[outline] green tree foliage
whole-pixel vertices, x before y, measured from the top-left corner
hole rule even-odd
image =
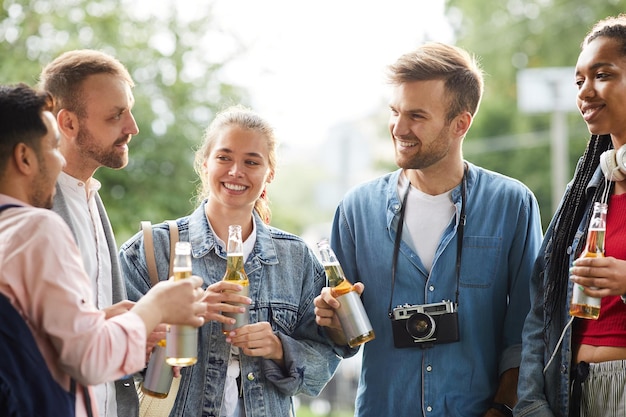
[[[137,231],[140,220],[160,221],[181,216],[193,211],[197,177],[193,170],[193,157],[204,130],[216,111],[228,104],[246,101],[244,92],[220,80],[220,71],[230,56],[216,56],[215,50],[224,50],[233,58],[241,49],[231,38],[229,48],[224,36],[212,25],[210,8],[193,10],[193,17],[174,1],[145,2],[110,0],[4,0],[0,7],[0,84],[24,82],[35,86],[42,67],[64,51],[85,48],[102,50],[115,56],[127,66],[136,83],[134,91],[136,102],[133,112],[140,130],[130,144],[130,164],[123,170],[99,169],[94,176],[103,184],[101,192],[120,244]],[[153,7],[163,7],[157,14]]]
[[[550,115],[531,115],[521,113],[517,107],[517,71],[526,68],[557,67],[574,67],[580,50],[580,43],[593,24],[604,17],[616,15],[624,11],[622,0],[610,0],[599,2],[591,2],[584,0],[509,0],[500,2],[479,0],[447,0],[447,14],[456,31],[457,44],[476,54],[480,59],[483,68],[487,74],[485,94],[481,109],[467,138],[466,157],[475,163],[519,179],[528,185],[536,194],[541,207],[543,223],[545,228],[553,214],[551,203],[550,152]],[[581,117],[576,112],[568,115],[570,178],[573,172],[576,162],[583,151],[589,136]],[[535,136],[535,144],[524,143],[524,138],[531,133]],[[492,145],[512,142],[507,149]],[[572,72],[572,84],[574,87],[574,76]]]

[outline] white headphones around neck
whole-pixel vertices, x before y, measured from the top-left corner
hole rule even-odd
[[[606,179],[610,181],[622,181],[626,179],[626,145],[622,145],[618,150],[612,149],[608,150],[602,153],[600,157],[600,166]]]

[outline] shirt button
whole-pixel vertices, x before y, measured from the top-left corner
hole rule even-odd
[[[428,412],[432,412],[432,406],[427,406],[426,409]]]
[[[434,291],[435,287],[432,285],[429,286],[429,291],[432,291],[430,292]]]
[[[432,366],[428,365],[426,368],[427,372],[431,372],[432,370]]]
[[[253,373],[251,372],[247,374],[247,379],[250,381],[254,381],[255,379],[255,377]]]

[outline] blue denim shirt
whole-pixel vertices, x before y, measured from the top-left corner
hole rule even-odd
[[[428,349],[415,348],[394,348],[391,321],[388,316],[391,293],[392,256],[401,201],[397,189],[400,170],[359,186],[348,193],[338,207],[334,221],[331,242],[348,278],[366,284],[362,299],[377,337],[364,345],[361,374],[356,403],[356,417],[395,416],[482,416],[489,408],[498,385],[500,372],[519,366],[523,322],[529,308],[528,278],[542,238],[538,205],[531,191],[520,182],[475,166],[468,163],[466,214],[467,218],[463,242],[458,317],[460,341],[447,344],[437,344]],[[456,215],[444,231],[437,248],[430,274],[406,242],[401,243],[394,289],[391,305],[436,303],[455,299],[456,275],[457,234],[461,205],[461,185],[452,190],[452,200],[456,207]]]
[[[595,190],[604,178],[599,167],[587,187],[587,210],[580,223],[574,238],[568,249],[568,254],[553,254],[552,250],[554,229],[554,218],[548,228],[531,278],[530,289],[532,304],[523,329],[523,346],[518,388],[518,403],[515,408],[515,415],[540,417],[567,416],[569,412],[569,389],[572,354],[571,337],[571,326],[565,331],[562,343],[557,351],[558,341],[569,318],[569,303],[565,303],[562,321],[553,318],[549,330],[548,345],[545,344],[544,321],[550,317],[544,312],[544,294],[546,279],[550,272],[546,264],[551,257],[566,255],[570,257],[570,265],[576,258],[575,249],[584,235],[584,231],[589,221],[588,215]],[[566,299],[571,300],[573,283],[569,282]],[[554,352],[555,356],[544,375],[543,371]]]
[[[316,324],[313,301],[325,284],[325,272],[314,254],[300,238],[264,224],[255,212],[257,234],[254,249],[244,265],[250,281],[250,322],[268,321],[283,344],[285,371],[273,361],[257,357],[240,356],[244,403],[247,417],[267,417],[290,416],[293,409],[292,396],[301,393],[313,396],[318,395],[334,373],[340,359],[334,353],[330,342]],[[171,416],[219,416],[231,346],[225,340],[220,322],[208,322],[200,329],[198,343],[198,361],[195,365],[183,368],[178,395]],[[177,220],[181,241],[190,241],[192,248],[192,266],[194,274],[203,277],[206,286],[221,280],[226,269],[226,253],[217,245],[205,215],[203,203],[189,216]],[[121,267],[126,280],[129,299],[135,301],[148,291],[149,285],[142,234],[138,233],[122,246],[120,252]],[[167,280],[170,248],[168,225],[154,225],[153,233],[159,279]]]

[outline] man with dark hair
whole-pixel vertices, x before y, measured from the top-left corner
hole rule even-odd
[[[92,386],[144,369],[147,336],[160,323],[185,324],[199,327],[204,321],[200,315],[206,312],[206,303],[200,302],[202,279],[194,276],[191,280],[165,281],[155,286],[137,303],[126,302],[126,308],[105,313],[96,308],[90,280],[84,269],[80,252],[66,223],[55,213],[48,209],[52,206],[56,180],[65,162],[59,150],[59,133],[55,119],[51,112],[49,95],[38,93],[24,85],[0,88],[0,266],[0,293],[25,320],[54,380],[66,390],[76,392],[76,417],[99,416],[98,408],[92,401]],[[0,408],[0,416],[13,415],[11,410]],[[29,400],[36,406],[40,398],[34,397]],[[35,407],[38,415],[45,415],[43,411]]]
[[[131,111],[134,103],[134,98],[131,90],[134,84],[126,68],[115,58],[102,52],[91,50],[77,50],[64,53],[47,65],[41,73],[40,82],[41,88],[54,96],[54,111],[61,135],[60,149],[67,162],[59,178],[53,208],[69,225],[79,246],[85,267],[92,280],[96,306],[105,311],[114,308],[125,308],[120,302],[128,298],[119,267],[115,237],[104,206],[98,192],[101,185],[93,176],[97,169],[102,166],[117,169],[123,168],[128,162],[128,144],[138,129]],[[116,383],[109,382],[95,389],[99,407],[102,417],[130,417],[138,415],[138,401],[133,379],[129,377]],[[151,338],[148,348],[154,343]]]

